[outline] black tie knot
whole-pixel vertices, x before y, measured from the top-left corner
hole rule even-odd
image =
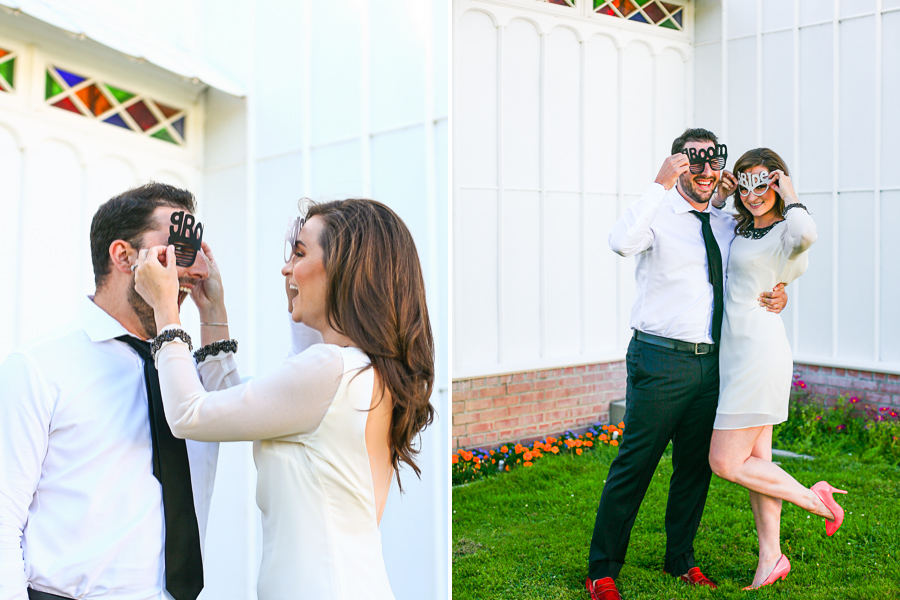
[[[703,221],[707,223],[711,222],[710,221],[710,215],[708,212],[704,212],[693,210],[689,212],[691,212],[694,214]]]
[[[114,339],[121,341],[129,345],[138,353],[141,358],[145,361],[151,358],[150,342],[141,340],[129,335],[122,335]]]

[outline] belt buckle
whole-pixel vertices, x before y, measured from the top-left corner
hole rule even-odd
[[[706,354],[700,352],[700,343],[695,343],[694,346],[694,354],[697,355]]]

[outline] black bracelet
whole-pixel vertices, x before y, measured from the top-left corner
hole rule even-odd
[[[209,356],[215,356],[222,352],[229,352],[236,353],[238,348],[238,344],[236,340],[232,339],[230,340],[223,340],[204,346],[193,354],[195,360],[198,364],[204,360]]]
[[[188,345],[189,351],[192,351],[192,342],[190,336],[183,329],[169,329],[156,337],[151,344],[151,358],[155,361],[156,355],[164,343],[171,342],[178,338]]]
[[[799,207],[804,209],[808,214],[809,212],[806,206],[800,203],[793,203],[786,206],[785,207],[782,213],[782,216],[786,216],[788,210],[795,207]]]

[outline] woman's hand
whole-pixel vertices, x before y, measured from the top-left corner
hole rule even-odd
[[[729,171],[723,169],[717,189],[716,196],[713,200],[713,205],[717,208],[721,208],[726,204],[727,198],[733,194],[737,186],[737,180],[733,174]]]
[[[178,316],[178,302],[179,284],[174,245],[167,246],[157,246],[139,251],[137,264],[134,271],[135,275],[135,289],[153,310],[158,324],[162,321],[166,324],[179,323]],[[164,258],[165,265],[160,261],[160,257]]]
[[[773,171],[769,175],[769,186],[773,189],[780,195],[786,205],[791,203],[800,202],[794,190],[790,177],[781,170],[778,169]]]
[[[210,247],[206,242],[202,242],[200,252],[198,252],[196,260],[205,260],[208,267],[209,276],[201,280],[192,288],[191,297],[198,309],[202,322],[225,322],[221,318],[224,313],[224,289],[219,268]]]

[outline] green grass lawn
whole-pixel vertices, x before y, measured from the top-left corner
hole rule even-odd
[[[754,592],[740,590],[752,581],[757,559],[757,537],[745,489],[714,476],[695,545],[696,564],[719,585],[718,591],[691,588],[662,572],[665,545],[664,512],[672,466],[669,452],[663,457],[637,517],[626,560],[616,583],[625,600],[682,598],[749,599],[900,599],[900,469],[882,459],[862,462],[854,456],[821,446],[815,460],[784,459],[781,465],[807,487],[822,478],[850,493],[835,496],[847,512],[842,528],[830,539],[825,533],[823,520],[785,502],[782,517],[782,549],[793,565],[786,580]],[[597,507],[610,464],[618,450],[606,445],[582,456],[556,456],[538,460],[532,468],[520,468],[452,489],[453,600],[536,600],[589,598],[584,588],[588,550]]]

